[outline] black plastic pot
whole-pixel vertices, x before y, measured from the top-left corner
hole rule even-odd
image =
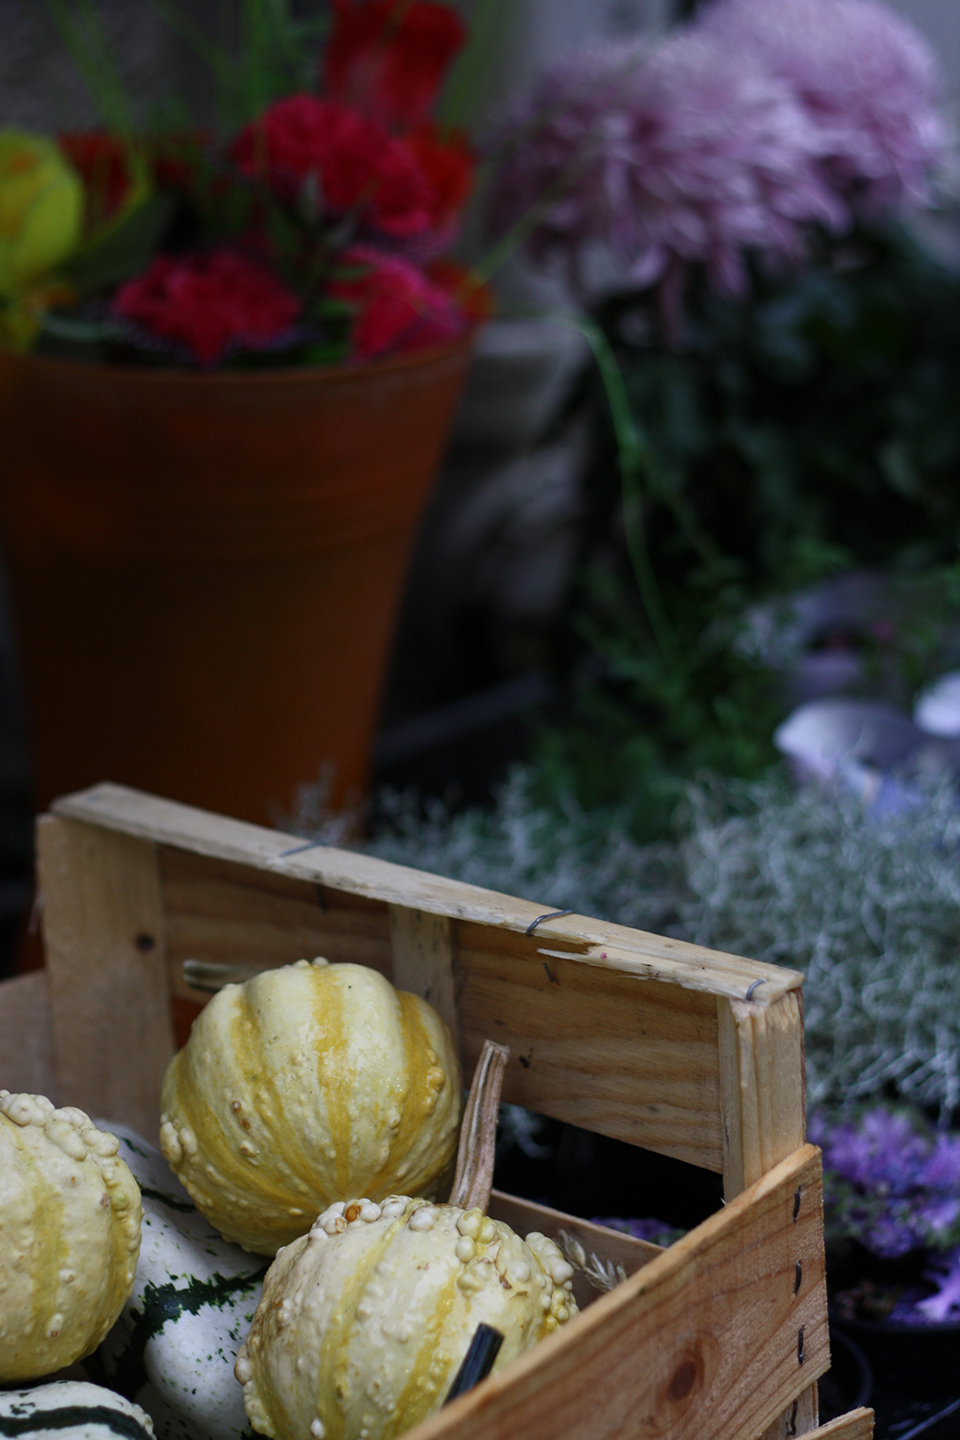
[[[960,1389],[960,1323],[913,1325],[845,1319],[831,1314],[831,1337],[845,1337],[861,1349],[884,1388],[926,1398],[941,1395],[956,1395]]]
[[[831,1368],[819,1383],[820,1422],[825,1423],[851,1410],[871,1403],[874,1379],[869,1361],[859,1346],[846,1335],[830,1326]]]

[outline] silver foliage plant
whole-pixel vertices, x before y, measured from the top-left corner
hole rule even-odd
[[[586,812],[569,797],[557,796],[549,806],[533,802],[531,775],[515,771],[492,810],[451,814],[440,804],[422,808],[409,797],[386,796],[386,822],[366,847],[372,854],[559,908],[565,908],[804,971],[809,1102],[830,1109],[884,1092],[950,1114],[960,1106],[960,807],[951,788],[910,793],[899,809],[886,812],[838,789],[792,788],[776,772],[753,784],[705,777],[689,788],[677,812],[674,834],[653,844],[637,844],[616,811]]]

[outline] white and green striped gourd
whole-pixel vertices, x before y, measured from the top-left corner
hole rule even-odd
[[[133,1291],[94,1359],[90,1372],[144,1407],[153,1420],[158,1440],[233,1440],[249,1435],[241,1391],[232,1373],[237,1352],[256,1310],[267,1262],[223,1240],[198,1211],[157,1150],[124,1126],[109,1126],[120,1142],[120,1152],[140,1184],[144,1214],[140,1258]]]
[[[154,1430],[149,1416],[137,1405],[112,1391],[91,1383],[79,1381],[56,1381],[25,1388],[0,1390],[0,1436],[5,1440],[153,1440]]]

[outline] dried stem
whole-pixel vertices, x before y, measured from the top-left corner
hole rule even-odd
[[[462,1125],[455,1176],[450,1196],[450,1204],[466,1209],[477,1207],[485,1211],[489,1202],[493,1176],[495,1141],[503,1076],[509,1056],[509,1048],[486,1039],[473,1076]]]

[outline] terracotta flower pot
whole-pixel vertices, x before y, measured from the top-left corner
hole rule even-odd
[[[363,794],[391,637],[412,542],[465,378],[471,340],[453,343],[354,368],[196,374],[179,371],[94,366],[53,359],[4,357],[0,363],[0,527],[31,727],[38,803],[106,778],[261,823],[291,804],[297,787],[331,764],[333,804]]]

